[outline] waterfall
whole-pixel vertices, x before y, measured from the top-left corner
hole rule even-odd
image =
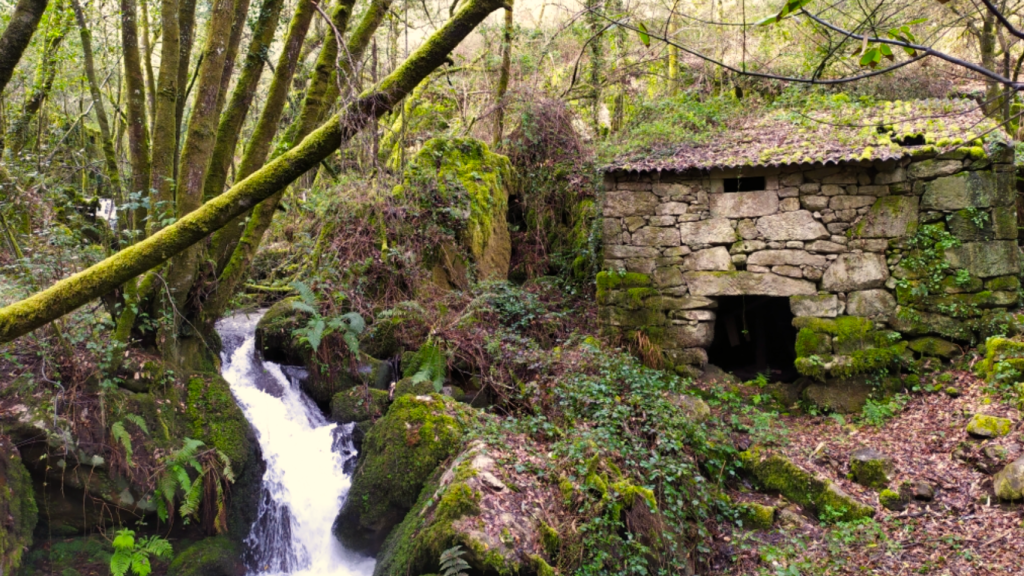
[[[239,314],[217,322],[217,330],[224,344],[222,374],[257,435],[266,465],[258,516],[246,541],[248,574],[310,576],[368,576],[373,572],[374,560],[346,550],[332,534],[332,524],[347,494],[350,484],[349,470],[354,463],[356,452],[351,441],[352,424],[342,425],[328,422],[315,404],[301,391],[295,374],[288,375],[279,365],[261,360],[255,350],[255,327],[261,313]]]

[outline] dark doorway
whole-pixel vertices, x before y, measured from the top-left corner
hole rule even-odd
[[[799,377],[794,367],[796,330],[792,325],[793,316],[787,297],[749,296],[717,297],[718,305],[716,313],[714,341],[708,351],[709,362],[745,380],[753,379],[759,374],[765,374],[769,381],[791,382]]]

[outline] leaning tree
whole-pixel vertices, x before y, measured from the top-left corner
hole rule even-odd
[[[446,22],[400,65],[372,87],[359,91],[360,70],[366,48],[390,7],[391,0],[371,0],[354,26],[349,26],[356,0],[336,0],[328,10],[311,0],[300,0],[281,41],[282,49],[252,135],[246,141],[231,186],[228,177],[245,118],[252,110],[253,100],[284,0],[263,0],[242,66],[235,66],[249,0],[213,0],[203,46],[193,55],[192,39],[196,18],[195,0],[160,0],[161,49],[151,119],[147,118],[145,77],[140,54],[135,0],[120,0],[130,174],[121,185],[130,207],[122,221],[132,240],[116,254],[30,297],[0,309],[0,342],[6,342],[40,327],[97,298],[113,303],[114,337],[122,346],[137,340],[159,348],[169,358],[188,366],[190,353],[198,349],[240,285],[287,187],[350,139],[365,126],[390,111],[426,77],[445,63],[456,46],[493,11],[511,5],[501,0],[462,0]],[[328,19],[328,29],[297,116],[282,134],[278,133],[300,54],[314,16]],[[198,62],[189,118],[184,122],[184,91],[191,59]],[[71,0],[84,40],[89,34],[77,0]],[[84,59],[91,88],[96,84],[90,54]],[[153,329],[141,319],[167,317]],[[96,108],[103,109],[97,90],[92,90]]]

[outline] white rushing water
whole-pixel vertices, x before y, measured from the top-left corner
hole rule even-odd
[[[348,492],[350,480],[346,465],[353,466],[356,454],[351,441],[351,424],[342,426],[328,422],[313,402],[301,391],[295,378],[289,378],[279,365],[261,360],[255,350],[255,326],[262,313],[229,317],[218,323],[217,329],[224,343],[222,374],[256,432],[266,465],[258,517],[247,540],[247,563],[250,574],[306,576],[367,576],[372,574],[375,561],[344,549],[332,534],[332,524]]]

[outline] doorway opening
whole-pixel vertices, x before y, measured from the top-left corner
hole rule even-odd
[[[714,340],[708,351],[708,361],[746,381],[755,378],[761,373],[771,382],[791,382],[800,377],[793,364],[796,358],[795,345],[797,332],[792,323],[793,318],[788,297],[748,296],[717,297]]]

